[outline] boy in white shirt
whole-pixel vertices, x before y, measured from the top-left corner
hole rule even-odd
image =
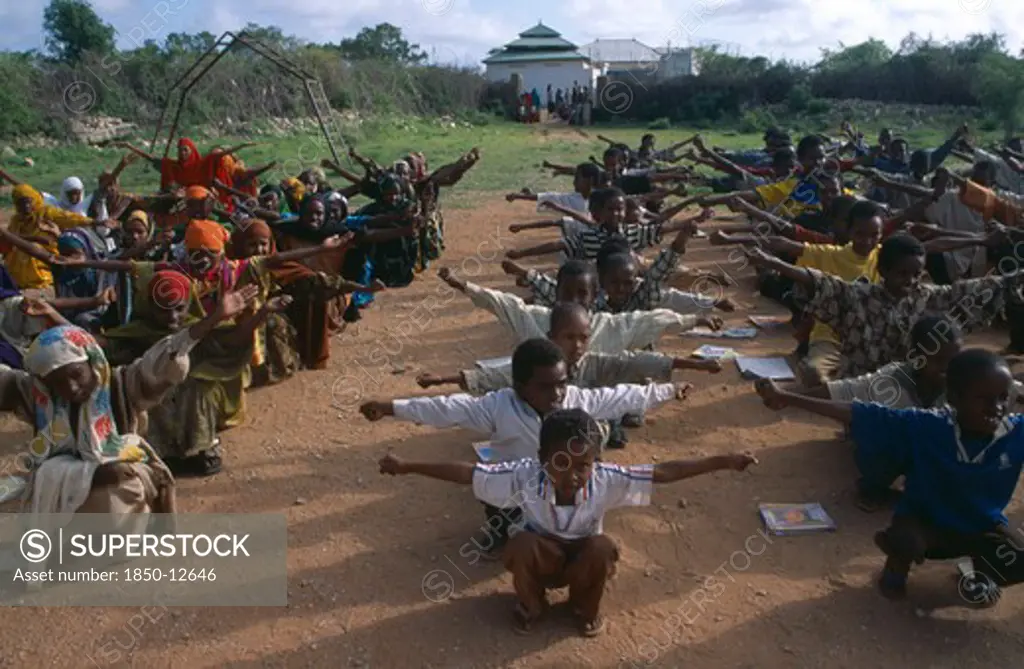
[[[599,187],[603,178],[601,168],[592,163],[581,163],[576,167],[572,193],[549,192],[537,194],[526,188],[519,192],[506,194],[506,199],[509,203],[518,200],[537,201],[537,212],[544,212],[546,203],[555,203],[582,214],[586,214],[590,211],[588,201],[593,190]],[[530,229],[528,225],[521,229]]]
[[[561,348],[566,357],[569,371],[569,382],[583,388],[609,387],[622,383],[666,382],[671,380],[672,370],[681,369],[717,373],[722,369],[721,362],[713,360],[701,360],[690,357],[681,358],[649,351],[624,351],[617,354],[596,353],[588,350],[590,335],[590,314],[582,305],[571,302],[558,302],[551,308],[549,339]],[[467,369],[450,376],[423,374],[417,377],[417,383],[423,388],[447,385],[457,385],[464,391],[474,395],[479,395],[513,386],[512,367],[511,362],[499,366]]]
[[[647,311],[637,311],[614,314],[604,313],[591,313],[590,351],[615,354],[627,350],[644,348],[655,343],[667,329],[678,334],[702,325],[717,331],[723,323],[720,317],[688,314],[684,315],[663,308]],[[528,305],[516,295],[493,290],[459,279],[445,266],[438,271],[440,278],[457,290],[468,295],[475,306],[488,310],[521,342],[533,338],[544,338],[550,330],[550,308]],[[556,291],[557,301],[572,301],[592,310],[596,294],[591,288],[597,289],[589,277],[580,277],[572,283],[581,289],[577,292],[570,291],[568,285],[558,284]]]
[[[603,534],[603,515],[617,507],[649,505],[654,483],[669,483],[724,469],[741,471],[757,461],[751,456],[739,453],[696,460],[624,467],[594,461],[598,450],[597,426],[593,418],[581,409],[561,409],[547,415],[540,430],[538,456],[513,462],[474,465],[468,462],[427,463],[403,461],[389,454],[379,461],[381,474],[417,474],[455,483],[471,484],[478,499],[489,505],[522,509],[526,529],[515,534],[505,546],[502,557],[506,569],[512,573],[517,602],[514,612],[515,631],[526,635],[547,607],[546,589],[569,587],[569,602],[583,635],[591,638],[603,632],[604,621],[599,612],[606,582],[613,576],[619,555],[615,542]]]
[[[359,408],[367,419],[375,421],[387,416],[440,428],[462,427],[488,436],[495,460],[505,462],[536,457],[538,438],[544,416],[558,409],[579,408],[599,419],[616,420],[629,413],[641,413],[673,399],[683,400],[691,386],[685,383],[676,384],[668,383],[641,385],[621,384],[611,388],[583,389],[568,385],[568,367],[564,352],[548,339],[531,339],[518,346],[513,354],[512,365],[513,386],[477,397],[464,394],[383,401],[368,401]],[[516,512],[503,513],[494,507],[487,510],[488,522],[484,529],[488,536],[483,550],[493,552],[507,540],[509,526],[518,520]]]

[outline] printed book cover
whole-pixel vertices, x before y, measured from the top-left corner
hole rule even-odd
[[[830,532],[836,529],[835,523],[819,503],[803,503],[801,504],[759,504],[759,511],[766,528],[771,534],[779,536],[820,532]]]
[[[485,463],[494,461],[494,454],[489,441],[479,442],[473,443],[473,447],[479,459]]]
[[[735,360],[740,373],[746,379],[767,379],[787,381],[796,378],[785,357],[755,357],[737,356]]]
[[[699,358],[707,360],[720,360],[735,357],[736,353],[734,349],[726,347],[721,347],[709,345],[703,345],[692,353],[693,356]]]

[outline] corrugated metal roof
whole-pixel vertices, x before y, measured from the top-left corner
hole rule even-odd
[[[576,45],[560,37],[546,37],[542,38],[530,37],[515,40],[505,45],[505,49],[524,49],[535,50],[539,49],[560,50],[576,50]]]
[[[537,25],[519,34],[520,37],[525,38],[540,38],[561,37],[560,33],[549,27],[545,26],[541,23],[538,23]]]
[[[580,51],[589,57],[593,61],[609,63],[640,62],[660,61],[662,53],[634,39],[599,39],[580,47]]]
[[[536,51],[514,52],[505,51],[491,56],[481,61],[486,64],[491,64],[521,62],[552,61],[588,61],[587,57],[575,51],[559,51],[540,52]]]

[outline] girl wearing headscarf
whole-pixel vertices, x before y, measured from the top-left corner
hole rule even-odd
[[[115,513],[122,528],[131,525],[142,531],[150,513],[175,513],[174,478],[152,446],[139,435],[144,431],[146,411],[157,403],[189,373],[189,353],[220,321],[235,318],[247,305],[246,295],[228,293],[209,318],[160,341],[132,364],[112,368],[95,339],[82,329],[67,324],[47,329],[34,340],[25,357],[25,372],[0,367],[0,410],[11,411],[34,428],[27,459],[29,481],[23,499],[30,504],[32,513]]]
[[[301,204],[305,197],[306,193],[306,186],[297,178],[292,177],[282,180],[280,187],[284,195],[283,202],[286,207],[287,212],[298,215],[300,210]]]
[[[365,255],[360,255],[358,248],[353,247],[341,252],[321,255],[283,266],[273,272],[274,278],[294,300],[287,314],[297,333],[297,351],[303,366],[309,369],[325,369],[330,353],[330,333],[343,327],[343,315],[346,311],[345,294],[357,291],[367,295],[382,288],[383,284],[369,285],[369,277],[359,273],[365,280],[361,283],[354,283],[343,277],[342,271],[357,255],[365,263]],[[339,203],[342,209],[336,212],[333,220],[327,220],[327,208],[322,198],[307,196],[302,204],[299,217],[288,218],[273,227],[279,248],[299,250],[320,244],[328,236],[340,234],[352,234],[347,215],[347,203],[342,199]],[[364,233],[357,233],[356,240]]]
[[[47,193],[43,193],[44,203],[83,216],[87,216],[94,196],[84,197],[84,184],[81,179],[76,176],[72,176],[65,179],[62,184],[60,197],[56,198]],[[107,218],[104,213],[100,219]]]
[[[148,435],[153,446],[174,473],[181,475],[213,475],[221,469],[218,431],[239,425],[244,420],[245,394],[254,347],[254,333],[272,310],[281,306],[279,301],[272,300],[257,308],[261,288],[251,283],[237,290],[248,298],[249,309],[225,320],[191,354],[191,366],[188,377],[156,407],[150,410]],[[137,310],[137,318],[124,326],[107,331],[105,347],[112,360],[119,362],[132,359],[161,338],[191,326],[202,318],[203,311],[197,298],[195,283],[187,276],[177,271],[164,269],[155,272],[143,286],[145,307]]]
[[[300,357],[297,348],[297,333],[295,328],[284,314],[275,312],[268,315],[265,322],[256,330],[255,349],[252,363],[253,371],[252,386],[275,384],[292,376],[299,367]],[[254,218],[241,221],[232,236],[230,257],[235,260],[271,255],[277,252],[272,231],[264,220]],[[273,280],[270,290],[275,292],[282,279],[291,279],[297,270],[301,271],[304,266],[296,262],[290,262],[271,272]],[[289,295],[288,304],[293,300]]]
[[[15,213],[10,219],[7,232],[31,243],[37,244],[51,254],[57,253],[56,239],[59,235],[59,231],[94,224],[92,219],[45,204],[43,197],[38,191],[25,183],[14,187],[12,197],[15,207]],[[52,294],[53,276],[47,264],[33,257],[18,245],[12,243],[10,237],[5,237],[0,243],[0,251],[3,255],[6,266],[17,285],[24,291],[28,291],[30,295],[41,291]]]
[[[419,235],[417,254],[417,271],[421,272],[428,268],[430,261],[439,259],[444,247],[444,221],[439,199],[441,188],[454,186],[480,159],[479,150],[475,148],[455,162],[444,166],[426,176],[427,163],[423,154],[412,154],[408,157],[414,176],[413,186],[420,214],[424,218],[425,224]]]
[[[89,306],[64,310],[62,314],[76,325],[90,332],[98,332],[112,301],[111,297],[116,294],[117,274],[88,268],[64,267],[59,265],[54,268],[56,298],[76,298],[90,302]],[[62,258],[89,259],[102,259],[107,256],[100,245],[103,241],[83,227],[63,232],[58,240],[58,250]]]
[[[412,282],[417,258],[418,241],[414,238],[402,237],[386,242],[375,244],[369,252],[373,265],[375,276],[380,279],[389,287],[402,287]],[[403,197],[404,189],[401,179],[392,174],[386,173],[379,180],[380,198],[357,211],[360,216],[375,217],[386,215],[397,217],[410,218],[415,212],[415,203],[411,202]]]
[[[23,356],[27,352],[33,337],[46,328],[42,319],[32,317],[25,313],[25,301],[13,280],[4,267],[0,264],[0,364],[15,369],[21,369],[23,365]]]

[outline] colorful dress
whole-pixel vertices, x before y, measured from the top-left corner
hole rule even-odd
[[[171,388],[185,378],[189,370],[189,353],[195,344],[187,331],[164,339],[129,366],[111,367],[92,335],[74,326],[62,326],[46,330],[35,339],[25,357],[26,372],[0,367],[0,398],[17,398],[15,406],[1,406],[33,426],[35,433],[29,447],[30,477],[26,500],[30,500],[33,513],[67,513],[82,509],[139,512],[173,512],[173,496],[168,494],[174,479],[141,433],[145,431],[145,411],[158,403]],[[99,381],[88,400],[75,407],[51,392],[41,379],[60,368],[73,363],[88,363]],[[118,485],[98,485],[106,472],[129,468],[134,476],[127,477]],[[125,506],[124,486],[137,487],[142,495],[131,509]]]

